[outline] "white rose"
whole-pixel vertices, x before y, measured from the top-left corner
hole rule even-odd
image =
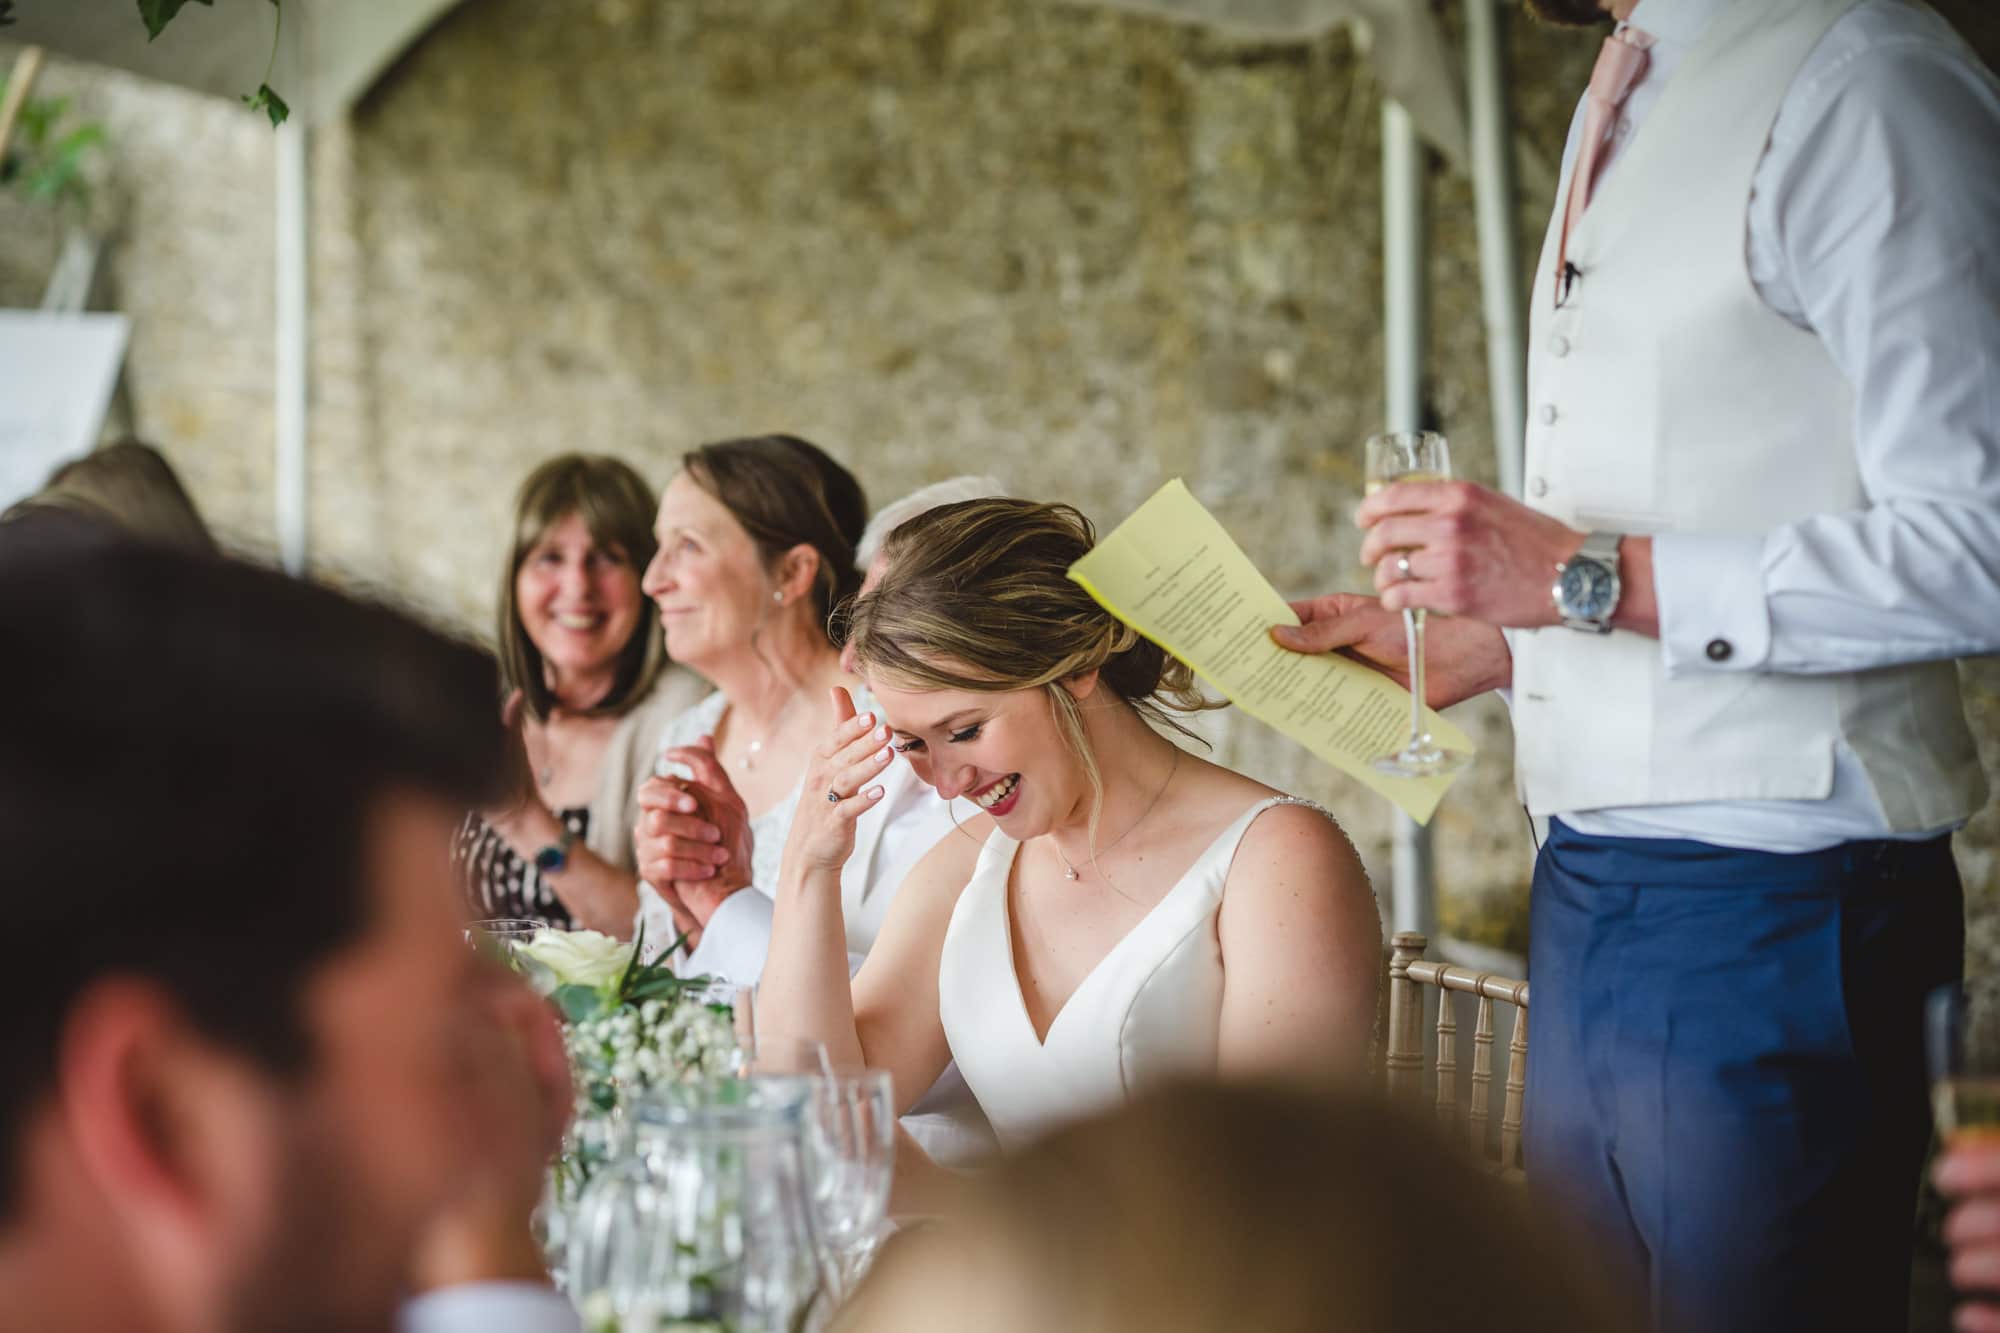
[[[614,985],[630,966],[635,944],[592,930],[566,931],[546,929],[537,932],[527,943],[516,946],[517,953],[548,971],[557,985],[577,985],[595,988],[606,988]]]

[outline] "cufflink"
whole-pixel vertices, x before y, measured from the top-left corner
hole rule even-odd
[[[1705,647],[1705,653],[1708,659],[1718,663],[1726,661],[1733,655],[1733,647],[1727,639],[1717,638],[1709,641]]]

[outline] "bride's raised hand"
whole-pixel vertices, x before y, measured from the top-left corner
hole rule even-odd
[[[800,801],[789,835],[783,859],[788,872],[813,868],[839,870],[853,852],[857,818],[881,800],[885,789],[873,782],[893,761],[889,729],[872,714],[857,715],[847,689],[834,686],[830,692],[833,709],[832,731],[810,758],[803,778]]]

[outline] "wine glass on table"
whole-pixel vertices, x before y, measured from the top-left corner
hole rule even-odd
[[[539,932],[546,928],[546,923],[534,919],[514,918],[488,918],[469,922],[465,927],[464,936],[468,944],[476,950],[503,962],[512,963],[517,948],[531,942]]]
[[[1409,739],[1401,750],[1376,758],[1373,767],[1384,774],[1409,777],[1431,777],[1459,771],[1469,760],[1469,755],[1439,746],[1425,729],[1424,644],[1425,611],[1407,607],[1403,612],[1410,670],[1411,718]],[[1395,432],[1373,435],[1366,441],[1365,490],[1370,495],[1395,482],[1449,481],[1451,474],[1448,445],[1444,436],[1434,432]]]
[[[830,1074],[816,1080],[805,1119],[808,1175],[817,1230],[837,1276],[839,1297],[850,1294],[867,1268],[884,1231],[893,1176],[896,1123],[891,1075],[882,1069]]]

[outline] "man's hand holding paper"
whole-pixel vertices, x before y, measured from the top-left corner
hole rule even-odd
[[[1303,654],[1339,652],[1386,675],[1407,689],[1409,685],[1408,643],[1401,615],[1385,608],[1379,598],[1355,593],[1336,593],[1289,603],[1299,623],[1279,622],[1271,628],[1272,637],[1280,646]],[[1434,709],[1448,707],[1511,683],[1512,657],[1504,636],[1492,626],[1476,620],[1438,617],[1428,623],[1429,650],[1425,668],[1427,705]]]
[[[1389,677],[1340,655],[1301,656],[1274,643],[1268,629],[1274,624],[1296,625],[1298,618],[1208,511],[1176,479],[1166,485],[1071,568],[1071,575],[1107,609],[1182,660],[1245,711],[1276,728],[1424,822],[1450,785],[1450,778],[1398,778],[1376,773],[1370,762],[1400,745],[1408,720],[1408,692]],[[1456,726],[1433,715],[1429,727],[1439,742],[1469,752],[1471,742]]]

